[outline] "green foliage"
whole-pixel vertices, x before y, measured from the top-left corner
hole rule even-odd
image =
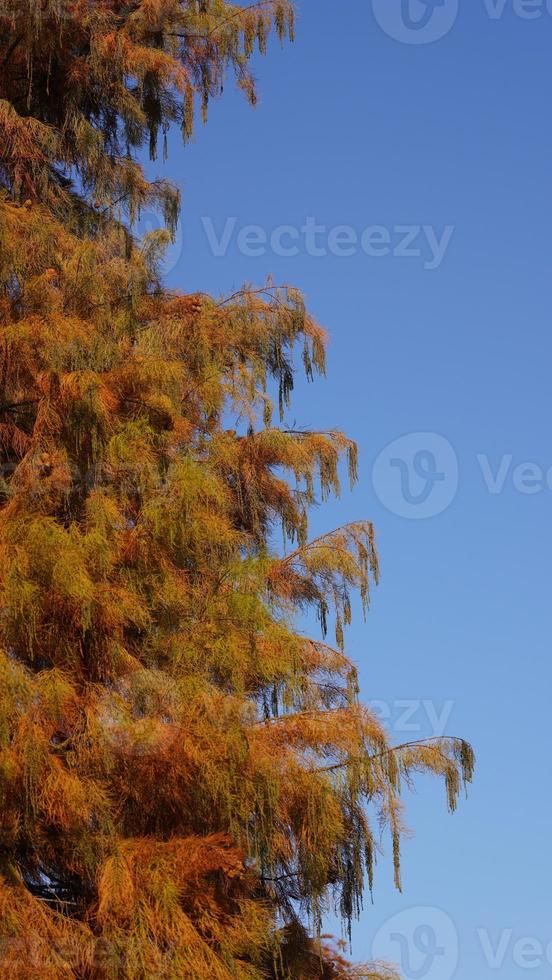
[[[388,828],[400,886],[401,787],[420,769],[444,777],[450,809],[474,769],[470,746],[450,739],[393,748],[377,720],[359,702],[356,669],[342,650],[356,590],[366,611],[379,571],[372,524],[359,521],[310,541],[307,520],[311,506],[339,491],[342,460],[352,484],[357,476],[356,448],[342,433],[289,430],[285,424],[298,354],[308,379],[324,372],[324,336],[295,289],[268,284],[221,299],[166,292],[158,274],[167,232],[136,242],[126,225],[147,201],[160,201],[170,232],[177,215],[177,195],[164,185],[148,183],[132,153],[177,122],[189,138],[196,95],[205,107],[231,68],[253,101],[247,58],[256,44],[262,52],[272,24],[281,38],[293,28],[287,2],[238,8],[219,0],[136,0],[132,4],[26,2],[4,5],[0,117],[6,138],[0,157],[0,461],[0,858],[1,970],[13,978],[316,978],[391,977],[384,967],[354,967],[319,937],[323,914],[332,903],[347,925],[360,912],[366,880],[371,888],[382,828]],[[309,639],[298,630],[297,616],[311,609],[319,616],[323,640]],[[281,529],[288,552],[281,557],[274,544]],[[337,650],[324,641],[333,618]]]

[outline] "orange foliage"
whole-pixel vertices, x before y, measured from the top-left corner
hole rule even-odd
[[[390,829],[397,884],[402,824],[401,784],[420,768],[444,776],[451,809],[474,763],[469,745],[448,739],[394,749],[376,719],[359,702],[355,668],[342,650],[356,590],[366,610],[379,571],[373,527],[361,521],[309,541],[308,509],[340,488],[341,460],[356,480],[356,448],[342,433],[291,431],[283,422],[292,390],[294,353],[299,350],[308,378],[324,371],[324,334],[290,287],[247,288],[226,299],[168,293],[159,276],[160,255],[178,215],[178,194],[167,184],[148,181],[135,155],[147,141],[154,156],[158,137],[176,122],[190,137],[195,99],[205,108],[231,70],[254,101],[248,59],[256,42],[262,52],[272,26],[280,37],[292,33],[293,13],[286,0],[241,7],[219,0],[45,0],[7,0],[0,13],[0,122],[3,134],[0,156],[0,973],[14,978],[239,978],[342,978],[391,976],[383,967],[354,967],[320,936],[322,914],[331,901],[347,925],[360,909],[366,882],[371,885],[381,823]],[[135,240],[131,225],[141,206],[154,202],[162,208],[169,232]],[[337,647],[306,638],[297,628],[297,613],[316,611],[324,636],[333,617]],[[275,528],[283,529],[287,555],[275,548]],[[225,426],[230,412],[241,420],[238,431]]]

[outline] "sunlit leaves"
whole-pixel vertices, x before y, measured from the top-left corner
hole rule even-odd
[[[419,770],[443,777],[450,810],[473,773],[473,756],[468,744],[451,739],[393,747],[374,715],[360,704],[356,667],[343,652],[357,592],[365,612],[380,573],[373,526],[362,520],[312,539],[308,529],[311,508],[357,478],[356,446],[339,431],[306,430],[287,421],[298,361],[309,381],[325,371],[325,337],[295,288],[270,282],[222,297],[167,292],[161,280],[162,255],[177,221],[179,198],[171,184],[148,181],[135,153],[147,142],[153,155],[172,122],[190,139],[197,103],[205,111],[232,70],[251,103],[256,97],[247,57],[264,49],[273,27],[281,40],[293,35],[293,12],[285,0],[241,7],[218,0],[139,0],[132,4],[13,1],[0,14],[5,39],[0,56],[0,118],[5,138],[0,154],[0,755],[0,973],[13,977],[145,980],[153,976],[261,980],[392,977],[383,966],[351,967],[339,949],[319,938],[324,911],[333,907],[349,927],[372,880],[384,828],[400,887],[401,791]],[[129,227],[145,206],[161,208],[168,229],[135,240]],[[317,614],[323,638],[309,639],[300,630],[299,616]],[[326,641],[328,628],[334,627],[337,650]]]

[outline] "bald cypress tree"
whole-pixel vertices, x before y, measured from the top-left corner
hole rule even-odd
[[[356,448],[341,432],[288,432],[281,421],[293,388],[293,355],[297,351],[309,379],[324,371],[324,336],[295,290],[268,285],[224,298],[168,292],[159,276],[161,255],[178,221],[179,195],[171,184],[148,181],[139,159],[145,145],[153,156],[173,125],[189,139],[197,110],[204,114],[230,72],[253,104],[256,90],[247,64],[255,45],[263,51],[272,30],[282,39],[293,34],[293,11],[285,0],[240,7],[218,0],[5,0],[0,13],[0,713],[0,973],[15,978],[334,978],[383,976],[375,967],[355,968],[318,939],[323,912],[333,902],[346,924],[359,912],[365,885],[371,886],[381,823],[389,829],[396,882],[400,887],[401,784],[420,769],[444,776],[451,810],[474,762],[468,744],[449,739],[392,748],[382,727],[360,702],[355,668],[342,649],[355,588],[366,608],[379,570],[372,525],[362,521],[310,540],[307,513],[317,498],[338,491],[341,457],[356,479]],[[167,227],[138,241],[132,229],[142,207],[159,207]],[[308,639],[297,629],[297,615],[311,608],[320,616],[321,637]],[[229,408],[245,420],[243,431],[228,431],[223,421]],[[287,545],[283,556],[273,547],[275,525],[282,526]],[[326,635],[328,620],[336,631],[333,646]]]

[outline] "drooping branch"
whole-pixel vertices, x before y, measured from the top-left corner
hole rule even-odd
[[[465,740],[459,737],[453,736],[436,736],[430,738],[407,742],[396,746],[390,746],[387,750],[373,754],[367,754],[362,760],[358,759],[349,759],[323,767],[319,767],[315,770],[320,773],[333,772],[354,765],[358,765],[359,762],[368,763],[387,756],[411,748],[422,748],[438,742],[446,741],[457,744],[460,749],[467,749],[471,752],[471,748]]]

